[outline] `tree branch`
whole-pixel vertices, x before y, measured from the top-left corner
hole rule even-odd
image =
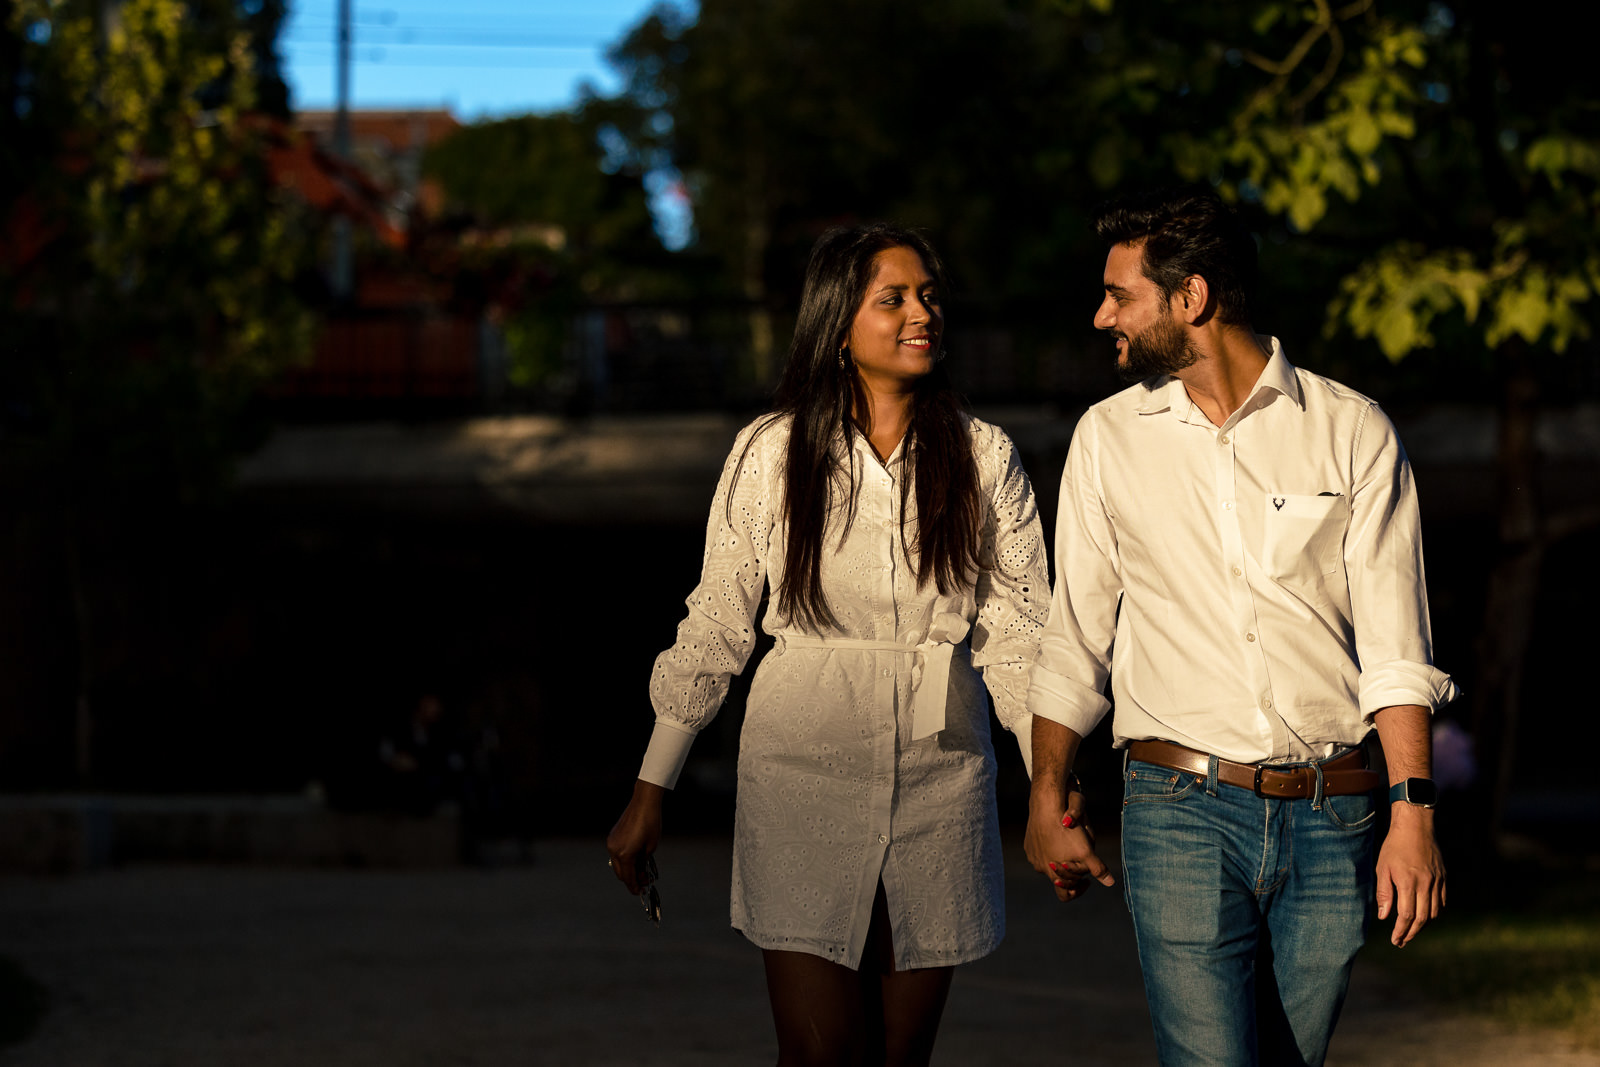
[[[1375,4],[1376,0],[1357,0],[1334,13],[1334,17],[1337,21],[1344,22],[1363,14],[1372,9]]]
[[[1289,107],[1292,112],[1298,113],[1330,84],[1336,74],[1345,52],[1342,35],[1336,24],[1330,24],[1326,31],[1330,41],[1330,55],[1323,68],[1302,93],[1291,100]]]
[[[1257,68],[1274,76],[1272,81],[1255,93],[1234,121],[1235,130],[1241,130],[1275,98],[1283,92],[1295,70],[1304,62],[1310,51],[1324,35],[1330,38],[1331,52],[1327,61],[1305,90],[1295,96],[1289,103],[1290,111],[1298,112],[1324,91],[1334,78],[1345,53],[1344,43],[1337,24],[1364,14],[1374,6],[1376,0],[1358,0],[1335,11],[1330,8],[1327,0],[1313,0],[1316,11],[1315,19],[1282,60],[1273,60],[1249,50],[1243,52],[1244,59]]]

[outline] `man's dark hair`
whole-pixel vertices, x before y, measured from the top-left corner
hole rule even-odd
[[[1220,322],[1236,325],[1249,325],[1257,277],[1257,249],[1253,236],[1237,216],[1213,191],[1204,187],[1177,187],[1127,195],[1100,205],[1093,218],[1097,235],[1109,245],[1143,243],[1143,273],[1156,285],[1164,300],[1169,300],[1189,276],[1198,275],[1205,279],[1215,302],[1215,312]]]

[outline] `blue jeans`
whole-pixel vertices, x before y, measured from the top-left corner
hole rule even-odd
[[[1354,954],[1364,941],[1375,887],[1373,856],[1375,809],[1371,794],[1286,800],[1260,798],[1248,790],[1130,759],[1125,767],[1122,843],[1125,894],[1132,915],[1160,1061],[1166,1065],[1321,1065],[1345,995]]]

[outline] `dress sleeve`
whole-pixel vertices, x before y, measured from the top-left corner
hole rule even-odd
[[[1016,737],[1031,777],[1031,717],[1027,709],[1028,681],[1049,607],[1049,571],[1040,522],[1032,488],[1013,443],[1005,433],[993,428],[991,434],[975,438],[980,470],[994,471],[980,549],[981,568],[975,589],[977,615],[972,634],[973,666],[981,668],[1000,723]]]
[[[688,613],[678,627],[676,642],[656,659],[649,688],[657,720],[639,778],[669,788],[675,784],[695,735],[713,720],[727,693],[731,677],[743,670],[755,646],[758,611],[766,578],[768,546],[777,506],[772,487],[779,483],[770,467],[783,453],[770,440],[776,436],[765,422],[749,426],[738,436],[721,475],[710,512],[700,581],[687,598]]]
[[[1350,588],[1357,656],[1360,664],[1359,699],[1363,719],[1370,724],[1378,711],[1394,705],[1420,705],[1434,711],[1455,698],[1459,691],[1451,679],[1432,665],[1431,633],[1425,582],[1418,501],[1407,458],[1389,419],[1374,405],[1367,412],[1355,442],[1351,520],[1345,543],[1345,562]]]

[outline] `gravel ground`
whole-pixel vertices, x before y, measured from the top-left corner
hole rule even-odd
[[[538,842],[531,862],[497,870],[406,872],[177,867],[130,868],[70,878],[0,878],[0,950],[49,990],[51,1009],[32,1038],[0,1053],[0,1062],[18,1067],[255,1067],[267,1065],[719,1065],[771,1063],[775,1058],[758,953],[726,926],[727,839],[670,840],[660,855],[664,924],[652,930],[607,873],[600,841]],[[1072,1065],[1150,1064],[1153,1052],[1127,917],[1116,892],[1096,892],[1067,909],[1059,906],[1009,843],[1011,935],[998,953],[958,973],[934,1062],[943,1065],[1015,1064],[1046,1051]],[[1443,1015],[1386,984],[1381,973],[1359,969],[1329,1063],[1336,1065],[1596,1065],[1600,1056],[1573,1052],[1558,1035],[1509,1032],[1482,1019]]]

